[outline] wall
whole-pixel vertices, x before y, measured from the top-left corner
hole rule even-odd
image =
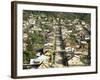
[[[10,8],[11,6],[11,0],[0,0],[0,80],[15,80],[10,78],[11,58],[11,10],[10,12],[11,8]],[[55,79],[60,80],[100,80],[99,75],[100,77],[100,73],[97,74],[85,75],[80,75],[68,76],[52,77],[48,78],[50,77],[40,78],[36,78],[32,79],[34,78],[27,79],[25,80],[55,80]],[[29,0],[31,1],[44,2],[59,3],[74,4],[81,4],[85,5],[83,4],[90,5],[98,5],[99,7],[98,8],[99,10],[98,10],[100,14],[100,8],[99,4],[100,6],[100,0]],[[98,15],[98,19],[100,22],[100,18]],[[100,40],[100,36],[98,39],[98,41],[99,41]],[[100,34],[100,32],[98,31],[98,34]],[[100,42],[99,42],[98,42],[98,46],[100,43]],[[100,57],[100,54],[97,56]],[[100,64],[97,66],[100,67]],[[99,31],[99,29],[100,27],[98,27],[98,29]],[[22,79],[23,80],[24,80],[26,79]],[[25,1],[27,0],[23,0]],[[100,72],[100,68],[99,71]],[[100,24],[98,25],[99,26]],[[99,60],[100,62],[100,59]]]

